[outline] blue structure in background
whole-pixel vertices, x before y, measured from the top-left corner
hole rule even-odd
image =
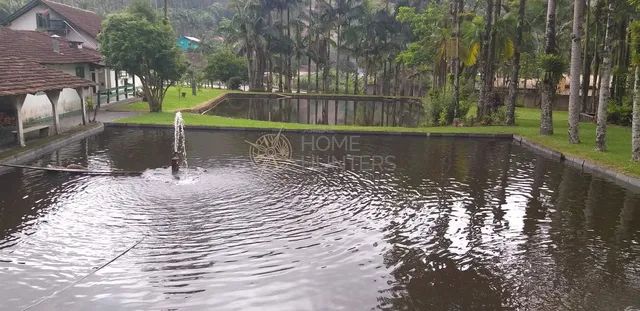
[[[197,38],[183,35],[178,40],[178,44],[181,49],[186,52],[195,50],[200,46],[201,40]]]

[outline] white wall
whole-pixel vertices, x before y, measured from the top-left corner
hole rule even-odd
[[[39,95],[27,95],[21,111],[23,114],[25,122],[33,121],[39,119],[52,117],[52,108],[51,103],[45,94]],[[58,108],[60,114],[81,110],[81,100],[77,92],[73,89],[66,88],[62,90],[58,102]],[[90,80],[91,78],[88,64],[60,64],[58,65],[46,65],[50,68],[60,70],[68,74],[75,76],[77,66],[81,66],[85,67],[85,79]]]
[[[24,117],[24,121],[27,122],[33,121],[44,118],[52,117],[52,108],[51,103],[45,94],[37,95],[28,94],[21,110]],[[61,114],[74,111],[79,111],[81,108],[80,98],[77,92],[73,89],[67,89],[62,90],[58,103],[59,113]]]

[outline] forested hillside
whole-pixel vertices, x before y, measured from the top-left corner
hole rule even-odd
[[[203,38],[209,38],[215,35],[215,30],[219,21],[224,17],[230,18],[231,14],[228,8],[228,0],[187,0],[173,1],[169,0],[168,3],[170,19],[177,34],[183,34]],[[93,11],[104,16],[109,13],[120,10],[128,6],[134,0],[54,0],[54,1],[71,5]],[[30,0],[0,0],[0,21],[5,18]],[[149,0],[149,3],[155,8],[162,9],[164,5],[164,0]]]

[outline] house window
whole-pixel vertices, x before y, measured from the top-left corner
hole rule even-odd
[[[49,25],[49,16],[48,14],[40,13],[36,13],[36,17],[37,27],[39,29],[47,29]]]
[[[85,78],[85,70],[84,66],[77,66],[76,69],[76,76],[78,77]]]

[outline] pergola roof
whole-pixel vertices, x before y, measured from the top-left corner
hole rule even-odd
[[[102,61],[102,55],[96,50],[74,47],[73,43],[62,38],[52,38],[47,33],[35,31],[25,31],[13,30],[3,26],[0,30],[0,58],[14,56],[26,59],[43,64],[91,63],[98,64]],[[54,40],[58,40],[59,51],[54,51]]]
[[[55,90],[59,90],[65,88],[73,88],[91,86],[95,84],[93,82],[65,73],[61,71],[49,68],[32,61],[23,58],[12,56],[7,57],[0,57],[0,92],[0,96],[6,96],[30,94],[44,91]]]

